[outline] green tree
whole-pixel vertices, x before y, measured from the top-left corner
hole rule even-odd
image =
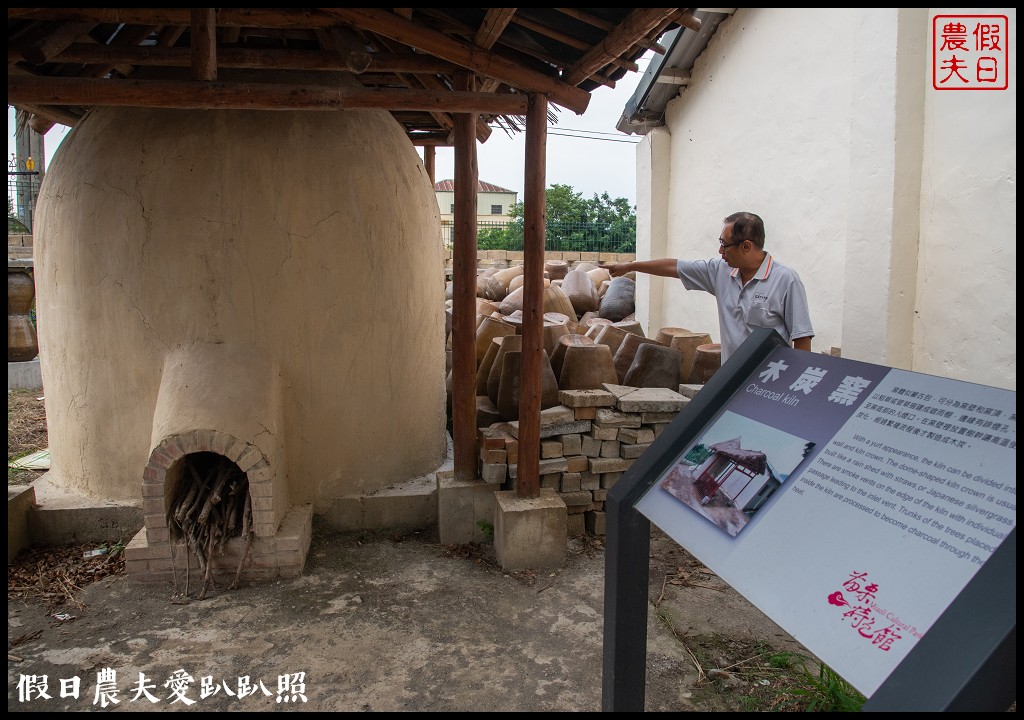
[[[605,252],[627,253],[635,251],[636,220],[635,209],[626,198],[611,198],[607,192],[587,199],[568,185],[553,184],[545,192],[546,226],[546,249],[554,251]],[[512,221],[507,226],[486,228],[478,232],[478,249],[522,249],[524,221],[524,202],[513,204],[509,212]]]

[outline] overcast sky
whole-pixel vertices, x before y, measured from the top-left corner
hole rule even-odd
[[[552,105],[558,112],[558,124],[548,127],[546,178],[546,187],[556,184],[570,185],[586,198],[606,192],[613,198],[626,197],[632,205],[636,203],[635,166],[635,144],[641,137],[637,135],[626,135],[616,130],[616,125],[626,104],[630,99],[649,61],[646,55],[639,62],[640,72],[627,74],[614,88],[600,87],[592,92],[588,109],[583,115]],[[525,135],[519,132],[511,139],[502,129],[495,128],[486,143],[478,143],[478,167],[479,179],[517,192],[521,202],[524,189]],[[438,147],[435,153],[435,180],[454,179],[454,148]]]
[[[613,198],[625,197],[635,205],[635,145],[640,136],[620,133],[615,128],[623,109],[633,93],[649,61],[646,55],[639,60],[640,72],[627,74],[614,88],[600,87],[593,91],[587,111],[581,115],[554,105],[549,106],[557,110],[558,122],[548,128],[546,187],[556,184],[569,185],[586,198],[606,192]],[[517,192],[522,202],[524,187],[525,135],[521,132],[510,139],[501,128],[494,127],[491,135],[485,143],[478,144],[479,179]],[[438,147],[435,153],[435,177],[437,181],[454,178],[454,148]],[[70,130],[65,125],[55,125],[45,136],[44,145],[48,166],[54,152]],[[15,151],[15,111],[9,107],[9,162]]]

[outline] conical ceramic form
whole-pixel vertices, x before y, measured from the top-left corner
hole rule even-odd
[[[502,270],[498,270],[491,278],[500,284],[504,292],[503,296],[508,292],[511,281],[516,277],[523,275],[524,269],[522,265],[515,265]]]
[[[476,362],[478,367],[488,349],[490,343],[493,338],[515,334],[515,327],[503,320],[493,317],[488,316],[483,319],[477,329],[476,338]]]
[[[612,324],[631,333],[639,335],[642,337],[646,337],[641,324],[630,316],[622,320]]]
[[[599,267],[588,271],[588,273],[595,287],[600,293],[600,289],[603,283],[611,281],[610,271],[603,267]]]
[[[496,311],[499,311],[500,304],[484,298],[478,297],[476,301],[477,314],[480,315],[489,316]]]
[[[500,422],[504,419],[501,415],[497,407],[485,394],[481,396],[477,396],[476,421],[476,428],[485,428],[496,422]]]
[[[503,315],[507,316],[516,311],[522,311],[523,307],[523,287],[522,286],[510,291],[501,302],[499,306],[499,311]]]
[[[545,322],[543,328],[543,346],[549,357],[553,355],[556,349],[557,343],[560,337],[570,334],[566,323]]]
[[[661,344],[667,346],[671,346],[671,339],[677,335],[691,333],[692,331],[688,329],[680,327],[662,327],[656,335],[656,340]]]
[[[551,280],[560,280],[565,277],[569,269],[568,263],[563,260],[553,260],[545,262],[544,269],[545,275]]]
[[[594,345],[593,339],[584,335],[576,334],[567,334],[558,338],[555,350],[551,359],[552,368],[556,377],[560,377],[562,365],[565,353],[567,347],[578,345]]]
[[[593,338],[596,344],[602,344],[608,346],[614,359],[614,354],[628,333],[627,331],[612,324],[609,324],[600,326]]]
[[[502,359],[502,366],[497,405],[498,411],[505,420],[514,421],[519,419],[521,397],[522,367],[522,351],[511,350],[505,353]],[[542,351],[541,368],[541,393],[540,406],[542,410],[557,405],[559,389],[546,351]]]
[[[595,313],[588,313],[580,318],[578,331],[593,338],[602,325],[612,324],[612,321],[600,317]]]
[[[598,311],[600,304],[600,297],[596,287],[586,272],[574,269],[568,272],[560,286],[569,298],[578,317],[590,312]]]
[[[563,290],[559,287],[553,285],[544,289],[543,294],[543,313],[558,312],[574,319],[578,316],[577,315],[569,298]]]
[[[721,345],[717,342],[698,346],[695,351],[693,367],[690,377],[690,384],[705,384],[721,366]]]
[[[666,388],[678,391],[680,383],[679,371],[681,360],[681,353],[677,350],[662,345],[656,342],[644,343],[638,348],[632,364],[625,376],[623,384],[631,387],[646,388]]]
[[[488,395],[487,388],[487,383],[490,371],[494,360],[500,347],[501,337],[497,337],[492,340],[485,354],[478,366],[476,380],[476,396]]]
[[[615,322],[622,320],[635,311],[635,282],[627,277],[621,276],[612,279],[607,290],[602,297],[599,312],[600,316],[607,318]]]
[[[618,384],[611,352],[607,345],[596,343],[592,345],[568,345],[565,350],[561,366],[558,385],[561,390],[600,389],[604,383]]]
[[[28,272],[18,269],[9,269],[8,276],[8,362],[27,362],[33,360],[38,354],[38,341],[36,331],[31,321],[30,311],[35,294],[34,279]]]
[[[617,349],[613,357],[619,384],[624,384],[626,374],[633,362],[638,349],[642,343],[656,343],[655,340],[646,338],[640,335],[630,332],[625,337]]]
[[[711,343],[711,336],[707,333],[686,333],[675,335],[668,346],[679,350],[682,354],[680,373],[681,382],[690,384],[697,346]]]
[[[501,381],[503,357],[505,353],[510,351],[519,352],[522,348],[522,337],[519,335],[511,335],[500,338],[499,348],[495,356],[488,374],[487,387],[487,395],[496,405],[498,401],[498,393]]]

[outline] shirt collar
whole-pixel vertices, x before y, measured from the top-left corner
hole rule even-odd
[[[765,257],[757,272],[752,279],[757,280],[761,280],[765,279],[769,276],[773,263],[773,259],[771,255],[766,252]],[[739,268],[733,268],[730,274],[733,277],[739,277]]]

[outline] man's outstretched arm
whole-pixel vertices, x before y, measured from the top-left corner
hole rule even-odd
[[[677,277],[677,258],[662,258],[653,260],[612,263],[605,266],[613,277],[618,277],[631,272],[638,272],[665,277]]]

